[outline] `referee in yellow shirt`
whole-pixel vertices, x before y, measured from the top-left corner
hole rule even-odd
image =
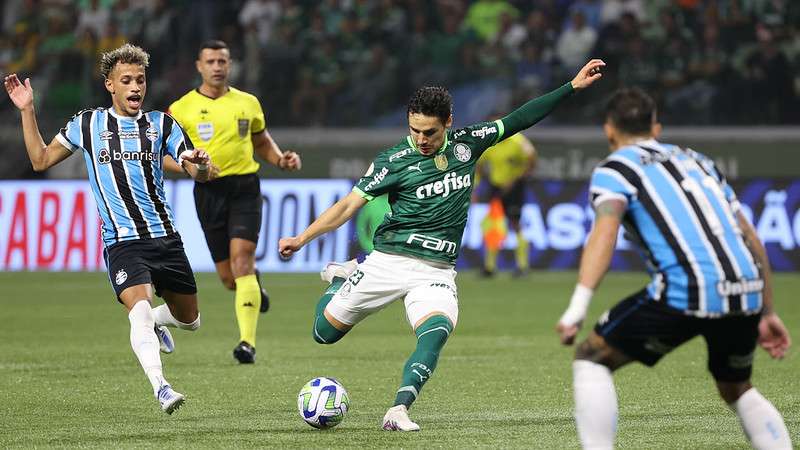
[[[240,332],[240,341],[233,351],[234,357],[241,363],[253,363],[255,359],[256,332],[259,310],[265,312],[269,305],[269,298],[261,287],[255,267],[255,251],[261,224],[262,200],[258,175],[259,164],[254,159],[254,152],[263,159],[283,170],[298,170],[302,165],[298,154],[289,151],[282,152],[265,127],[265,117],[258,99],[252,95],[229,86],[228,81],[231,65],[229,49],[223,41],[206,41],[199,49],[196,67],[202,78],[202,84],[173,103],[168,111],[188,133],[192,141],[209,153],[213,162],[215,179],[207,183],[196,183],[194,189],[196,210],[213,260],[222,282],[228,289],[235,290],[235,309]]]
[[[504,212],[508,220],[509,228],[516,232],[517,244],[515,256],[517,267],[512,275],[517,276],[525,275],[529,268],[529,245],[520,229],[521,210],[524,203],[525,180],[535,168],[536,160],[536,150],[532,143],[522,134],[518,133],[488,149],[482,154],[477,164],[477,170],[479,175],[488,177],[491,199],[500,198]],[[485,276],[494,276],[497,264],[498,249],[490,249],[487,245],[482,273]]]

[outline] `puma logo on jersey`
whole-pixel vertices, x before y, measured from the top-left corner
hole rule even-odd
[[[409,165],[407,168],[407,170],[416,170],[422,173],[422,169],[420,167],[421,162],[419,162],[415,165]]]
[[[453,191],[471,187],[471,178],[470,174],[466,174],[460,177],[456,172],[447,173],[442,180],[437,181],[420,186],[416,190],[416,198],[421,199],[436,196],[446,197]]]

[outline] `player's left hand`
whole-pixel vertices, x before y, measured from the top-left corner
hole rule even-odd
[[[278,167],[283,170],[288,170],[293,171],[301,169],[302,163],[300,156],[296,152],[290,151],[285,151],[278,162]]]
[[[556,328],[556,332],[559,334],[561,343],[564,345],[570,346],[574,343],[576,335],[580,329],[582,322],[575,324],[571,325],[567,325],[561,322],[558,322]]]
[[[571,82],[572,86],[575,90],[580,90],[589,86],[602,77],[601,68],[607,64],[600,59],[592,59],[582,68]]]
[[[759,323],[759,332],[758,343],[773,359],[783,359],[791,344],[791,339],[788,331],[778,315],[772,312],[763,315]]]

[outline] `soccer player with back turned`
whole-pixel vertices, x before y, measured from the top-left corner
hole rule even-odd
[[[119,301],[127,308],[130,325],[130,343],[150,383],[163,411],[170,414],[184,402],[184,396],[172,389],[163,374],[159,348],[167,354],[175,348],[166,326],[195,331],[200,325],[195,280],[164,193],[163,180],[163,162],[171,157],[198,182],[208,178],[209,157],[203,150],[195,149],[178,124],[167,114],[157,111],[141,111],[146,89],[145,69],[150,56],[140,48],[128,44],[102,55],[100,69],[112,99],[112,108],[85,109],[76,114],[47,146],[42,139],[35,116],[32,87],[28,78],[23,85],[15,74],[5,77],[5,87],[12,101],[21,112],[25,145],[34,170],[42,171],[59,163],[77,151],[82,153],[88,170],[89,180],[102,223],[104,254],[110,281]],[[151,284],[166,303],[151,309],[153,293]]]
[[[608,269],[620,224],[641,245],[653,278],[646,288],[628,297],[602,315],[589,337],[578,346],[573,363],[575,414],[580,441],[584,448],[613,449],[617,418],[617,401],[611,372],[635,360],[653,367],[663,356],[694,337],[702,334],[708,349],[708,368],[722,397],[737,414],[747,437],[756,449],[791,449],[791,441],[780,412],[750,384],[754,352],[757,342],[774,358],[782,358],[790,345],[789,333],[773,308],[770,266],[763,245],[743,213],[733,190],[709,158],[697,152],[657,141],[660,131],[654,101],[639,89],[621,89],[611,99],[606,110],[605,130],[612,153],[593,170],[590,186],[591,201],[597,216],[581,258],[578,282],[568,308],[556,326],[563,344],[571,344],[582,323],[593,292]]]
[[[266,161],[283,170],[298,170],[302,164],[299,155],[290,151],[282,152],[265,127],[265,118],[258,98],[228,85],[231,63],[229,50],[225,42],[215,40],[202,43],[195,66],[203,79],[201,85],[173,103],[168,110],[186,130],[193,141],[200,143],[209,153],[214,162],[214,181],[195,185],[194,195],[197,214],[218,274],[226,288],[235,291],[235,309],[240,332],[240,342],[233,350],[234,357],[241,363],[255,362],[256,330],[259,310],[264,313],[269,307],[269,298],[261,287],[255,264],[255,253],[261,222],[262,200],[258,175],[259,164],[253,158],[254,152]]]
[[[342,225],[370,200],[387,193],[392,212],[377,229],[374,239],[374,249],[363,263],[331,263],[322,272],[323,279],[331,284],[317,305],[312,333],[316,342],[327,345],[337,342],[358,322],[396,300],[404,298],[407,319],[417,337],[417,347],[404,366],[400,385],[394,403],[383,418],[383,429],[393,431],[417,431],[420,427],[410,420],[407,411],[433,373],[440,353],[457,322],[458,306],[454,267],[466,223],[477,160],[487,148],[537,123],[576,90],[586,88],[599,78],[602,61],[593,59],[569,82],[552,92],[531,101],[499,120],[479,123],[452,131],[452,100],[445,88],[425,87],[416,91],[408,105],[407,116],[410,134],[395,146],[381,152],[350,194],[325,211],[302,234],[279,240],[279,251],[283,257],[289,257],[313,239]]]

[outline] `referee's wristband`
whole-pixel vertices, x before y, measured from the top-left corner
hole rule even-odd
[[[567,309],[559,320],[559,323],[570,326],[577,324],[583,321],[585,317],[594,291],[580,284],[577,284],[574,291]]]

